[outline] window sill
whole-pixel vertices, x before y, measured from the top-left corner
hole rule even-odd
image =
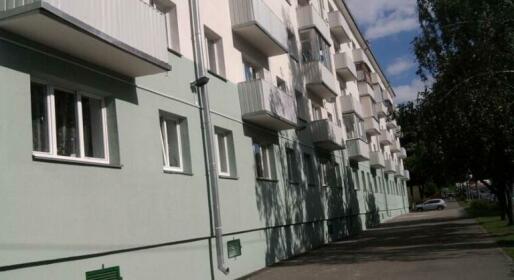
[[[261,177],[257,177],[256,180],[259,181],[263,181],[267,182],[278,183],[278,180],[276,179],[265,178]]]
[[[217,78],[223,81],[223,82],[227,82],[228,81],[227,78],[226,78],[220,74],[217,73],[212,71],[213,70],[208,70],[208,73]]]
[[[300,185],[300,182],[292,181],[288,181],[288,184],[293,185]]]
[[[34,161],[49,162],[65,164],[79,165],[82,166],[92,166],[110,168],[116,169],[120,169],[124,166],[120,164],[105,163],[103,162],[98,162],[86,160],[70,158],[58,157],[54,156],[44,155],[33,154],[32,156]]]
[[[233,176],[221,175],[217,176],[221,179],[232,180],[239,180],[239,177]]]
[[[192,176],[195,174],[188,172],[187,172],[176,170],[169,169],[163,168],[163,172],[167,174],[172,174],[188,176]]]

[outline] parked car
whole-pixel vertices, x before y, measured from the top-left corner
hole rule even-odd
[[[442,199],[430,199],[421,204],[417,204],[415,208],[416,211],[437,210],[442,210],[446,208],[447,207],[446,202]]]

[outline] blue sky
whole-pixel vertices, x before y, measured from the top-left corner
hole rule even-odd
[[[411,42],[419,31],[419,26],[417,17],[416,0],[344,0],[348,5],[357,22],[369,43],[383,70],[390,81],[397,95],[396,102],[401,103],[407,101],[413,100],[417,97],[417,92],[424,89],[424,85],[416,74],[417,66],[413,52]]]

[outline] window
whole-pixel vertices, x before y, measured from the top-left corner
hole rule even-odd
[[[315,171],[314,164],[312,157],[312,156],[306,153],[305,152],[303,156],[304,166],[304,172],[307,178],[307,181],[309,185],[316,185],[314,172]]]
[[[253,149],[256,167],[256,172],[257,178],[272,179],[275,177],[274,170],[274,160],[273,145],[263,145],[256,143],[253,144]]]
[[[321,162],[320,164],[320,168],[321,186],[328,186],[328,163],[326,162]]]
[[[57,88],[52,86],[33,82],[31,86],[31,101],[33,141],[33,152],[35,156],[51,158],[103,163],[109,163],[109,154],[105,103],[103,99],[85,93]]]
[[[216,127],[215,130],[215,137],[214,137],[217,157],[218,171],[219,176],[228,176],[235,177],[236,175],[235,155],[233,137],[231,131]]]
[[[243,60],[244,68],[245,80],[248,81],[250,81],[264,78],[264,73],[263,68],[256,65],[245,60],[244,62]]]
[[[119,266],[114,267],[104,268],[92,271],[86,272],[86,280],[122,280],[122,279]]]
[[[321,107],[312,103],[312,115],[313,115],[312,119],[315,120],[319,120],[323,119],[323,116]]]
[[[286,155],[288,171],[288,179],[290,183],[297,183],[298,181],[298,171],[297,167],[298,163],[296,159],[296,154],[294,150],[290,148],[286,148]]]
[[[218,75],[225,76],[225,70],[224,59],[222,38],[218,35],[206,27],[205,30],[205,37],[206,41],[208,69],[212,72]]]
[[[161,140],[164,165],[164,170],[170,171],[185,172],[185,167],[184,143],[185,137],[184,132],[187,128],[185,119],[169,114],[161,113],[160,119],[161,135]]]
[[[303,63],[307,63],[315,61],[317,62],[321,62],[327,69],[331,70],[332,64],[331,57],[330,44],[326,42],[324,38],[313,28],[302,31],[300,34],[300,38],[302,50],[302,59]]]
[[[276,77],[277,87],[279,89],[283,92],[286,93],[288,93],[287,86],[284,80],[279,77]]]
[[[176,4],[168,0],[151,0],[151,4],[157,9],[165,15],[166,30],[167,34],[168,48],[178,52],[180,51],[179,34],[178,26],[177,9]]]
[[[340,165],[337,163],[335,163],[334,166],[335,178],[337,187],[342,187],[342,181]]]
[[[367,191],[367,185],[366,178],[364,172],[365,171],[361,171],[361,175],[362,189],[363,191]]]
[[[360,185],[359,174],[357,170],[355,170],[353,171],[354,183],[354,189],[356,190],[360,190]]]

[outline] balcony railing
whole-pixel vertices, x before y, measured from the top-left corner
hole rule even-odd
[[[336,80],[334,76],[331,71],[324,66],[321,62],[313,61],[303,65],[303,72],[307,88],[313,93],[324,99],[330,101],[339,95],[339,91]]]
[[[410,176],[410,171],[408,170],[404,170],[404,176],[403,176],[406,181],[409,181],[411,179]]]
[[[385,168],[385,159],[383,153],[380,151],[375,151],[370,153],[370,166],[373,168],[377,169],[381,169]]]
[[[396,172],[395,176],[398,178],[403,178],[404,176],[404,169],[402,165],[398,164],[396,166]]]
[[[302,30],[311,28],[315,28],[320,34],[326,42],[331,42],[330,29],[329,25],[312,5],[307,5],[305,6],[301,6],[297,8],[297,16],[298,26],[299,30]]]
[[[359,81],[358,83],[358,87],[359,95],[362,97],[369,97],[374,101],[376,100],[373,88],[366,82]]]
[[[387,121],[386,125],[388,129],[392,129],[393,130],[398,128],[397,121],[395,120],[389,120],[391,121]]]
[[[288,38],[286,26],[276,14],[261,0],[230,0],[230,10],[232,25],[232,29],[234,33],[243,38],[253,46],[267,56],[273,56],[287,53],[288,47]]]
[[[344,95],[346,96],[342,96],[341,101],[342,114],[349,114],[353,113],[357,115],[360,118],[362,118],[363,114],[361,105],[358,99],[354,97],[351,95]]]
[[[342,52],[344,53],[338,53],[334,54],[334,62],[336,71],[339,76],[345,81],[352,81],[356,80],[357,76],[357,73],[355,65],[352,58],[350,54],[346,52]]]
[[[344,139],[342,128],[327,119],[317,120],[309,123],[310,135],[311,133],[313,143],[317,146],[323,149],[331,151],[336,150],[340,150],[344,148]]]
[[[399,141],[400,140],[394,139],[393,143],[390,145],[390,149],[391,153],[400,153],[401,151],[401,149]],[[394,138],[396,138],[395,136]]]
[[[375,103],[375,111],[376,115],[380,118],[386,117],[388,113],[388,109],[387,108],[383,102],[377,102],[379,103]]]
[[[369,144],[359,138],[356,139],[350,139],[346,141],[347,143],[348,156],[350,160],[359,161],[368,161],[370,158]]]
[[[401,148],[399,153],[398,156],[399,158],[403,159],[407,158],[407,153],[405,148]]]
[[[384,172],[387,174],[395,174],[397,170],[396,169],[396,165],[393,160],[389,159],[386,159],[385,162],[385,167]]]
[[[379,139],[380,144],[385,145],[390,145],[395,141],[392,134],[387,130],[381,130],[380,134]]]
[[[367,117],[369,118],[364,119],[364,128],[367,134],[372,135],[370,136],[375,136],[380,134],[380,129],[379,124],[376,118],[372,117]]]
[[[351,41],[350,35],[351,33],[350,27],[344,18],[340,11],[333,11],[328,13],[328,16],[330,29],[334,35],[340,43],[346,43]]]
[[[243,119],[277,131],[280,130],[294,128],[297,123],[296,102],[295,97],[279,89],[270,83],[264,80],[254,80],[243,82],[238,84],[239,96],[242,114]]]
[[[129,77],[135,77],[169,71],[166,30],[164,15],[152,7],[139,0],[90,0],[86,1],[68,0],[47,0],[33,1],[5,0],[0,2],[0,27],[6,30],[80,59]]]

